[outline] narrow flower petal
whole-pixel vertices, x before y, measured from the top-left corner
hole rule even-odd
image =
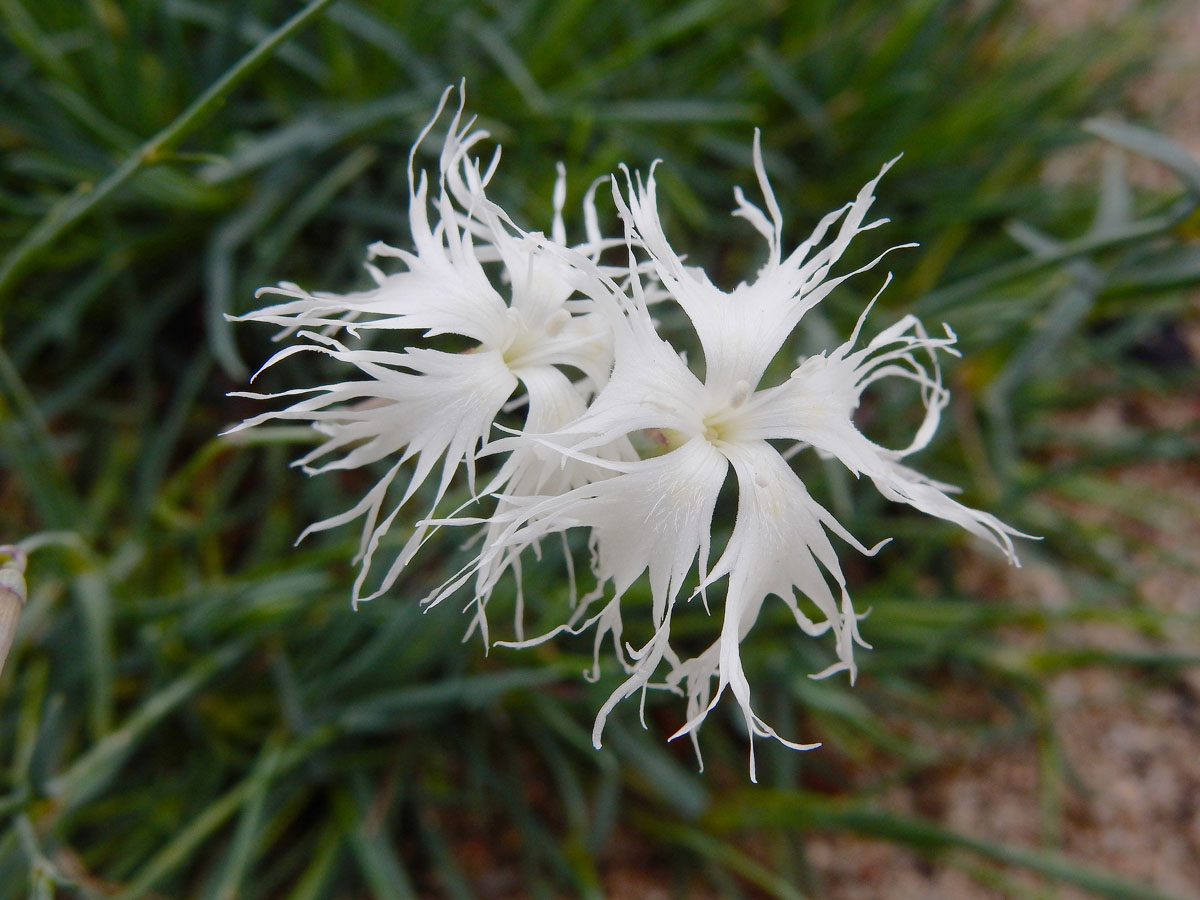
[[[722,632],[714,651],[706,654],[707,668],[698,661],[667,678],[670,684],[684,679],[689,700],[689,720],[673,737],[694,732],[728,687],[743,712],[751,738],[759,736],[781,739],[754,711],[740,656],[740,645],[755,623],[767,596],[777,596],[786,604],[803,633],[816,637],[832,630],[838,661],[854,675],[853,645],[858,639],[856,618],[837,556],[825,529],[831,530],[864,552],[870,552],[851,537],[832,515],[816,502],[774,448],[762,441],[724,447],[737,475],[739,491],[737,519],[726,549],[709,574],[708,584],[727,575]],[[821,617],[815,620],[797,602],[796,591],[805,596]],[[709,683],[714,676],[718,683],[714,694]],[[829,579],[839,588],[835,597]]]
[[[304,391],[313,395],[282,410],[264,413],[242,424],[246,428],[272,420],[309,421],[327,439],[297,462],[313,473],[356,468],[384,459],[396,459],[396,466],[413,458],[413,472],[391,515],[365,535],[361,552],[364,576],[381,538],[399,510],[441,462],[441,475],[433,505],[437,505],[461,465],[466,467],[469,483],[474,481],[474,457],[491,430],[492,422],[518,384],[498,353],[489,350],[463,355],[414,348],[402,354],[353,350],[326,338],[326,343],[292,348],[313,350],[354,365],[371,378],[334,384]],[[353,509],[374,522],[383,501],[377,491]],[[346,521],[342,515],[309,528],[317,531]],[[396,467],[379,483],[386,488],[396,477]],[[361,594],[361,577],[354,599],[369,599]],[[385,585],[395,580],[390,572]]]
[[[972,509],[947,496],[949,486],[933,481],[897,461],[925,446],[931,438],[948,399],[936,363],[935,351],[949,349],[954,337],[930,338],[914,317],[907,317],[884,331],[861,350],[853,351],[850,346],[859,333],[828,356],[820,355],[805,359],[785,384],[761,393],[747,416],[746,434],[762,439],[798,440],[838,459],[856,476],[866,474],[885,497],[953,522],[1000,548],[1012,563],[1017,563],[1011,537],[1028,537],[985,512]],[[926,413],[910,445],[895,451],[875,444],[861,433],[852,420],[865,388],[885,377],[899,377],[918,383]],[[927,368],[920,355],[931,360]]]
[[[823,219],[814,234],[781,262],[782,218],[763,166],[759,137],[756,131],[754,154],[756,172],[771,215],[770,220],[737,190],[738,215],[748,220],[768,241],[768,260],[754,279],[726,292],[716,288],[702,271],[686,266],[666,239],[657,207],[656,179],[653,167],[644,181],[626,174],[627,198],[614,191],[620,212],[635,228],[639,243],[649,252],[662,284],[688,315],[699,337],[705,360],[705,383],[719,391],[730,391],[741,381],[757,387],[768,364],[776,356],[806,311],[847,278],[873,267],[883,255],[854,271],[833,279],[827,276],[856,234],[882,224],[883,220],[862,224],[874,199],[873,189],[892,163],[888,163],[861,191],[853,203]],[[810,252],[820,244],[829,228],[845,214],[835,240],[810,257]]]
[[[504,532],[480,554],[479,569],[486,574],[482,582],[489,590],[517,555],[544,536],[577,526],[590,526],[595,550],[594,567],[598,580],[610,582],[617,597],[624,593],[643,572],[649,573],[655,623],[662,621],[666,608],[681,590],[686,576],[698,558],[702,575],[708,561],[712,512],[727,470],[727,460],[702,439],[694,439],[663,456],[612,465],[618,474],[557,495],[540,498],[509,498],[512,506]]]

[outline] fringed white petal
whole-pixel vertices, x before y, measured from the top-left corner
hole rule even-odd
[[[746,435],[762,439],[785,439],[801,441],[841,461],[854,475],[867,475],[884,496],[957,524],[1001,549],[1011,562],[1017,563],[1011,537],[1028,537],[985,512],[972,509],[947,496],[952,487],[936,482],[897,462],[904,457],[926,446],[936,429],[949,396],[942,384],[936,357],[937,351],[953,352],[954,334],[947,329],[946,337],[930,337],[916,319],[908,315],[878,335],[860,350],[851,350],[861,328],[861,318],[852,338],[828,356],[820,355],[804,360],[786,384],[760,393],[747,417]],[[925,414],[909,446],[896,450],[881,447],[865,437],[854,424],[853,416],[865,388],[888,376],[913,381],[919,387]]]
[[[853,645],[859,642],[856,617],[835,550],[826,532],[832,531],[863,552],[873,553],[853,539],[829,512],[812,499],[800,481],[775,450],[763,441],[724,447],[738,477],[739,497],[736,524],[724,552],[710,573],[708,583],[727,575],[722,631],[714,650],[680,665],[667,679],[668,685],[684,681],[688,698],[688,721],[673,737],[694,733],[728,687],[743,713],[751,740],[751,773],[754,778],[753,737],[772,737],[792,746],[799,746],[782,738],[752,710],[749,684],[742,667],[739,646],[756,621],[768,595],[783,599],[801,630],[813,638],[832,630],[836,655],[841,666],[854,674]],[[815,619],[800,607],[795,592],[800,591],[820,615]],[[718,680],[714,694],[709,682],[714,676]]]
[[[489,434],[496,415],[517,386],[517,381],[494,350],[459,355],[415,348],[401,354],[349,349],[327,338],[324,343],[290,348],[275,358],[294,351],[313,350],[358,367],[369,378],[307,389],[303,393],[312,395],[284,409],[258,415],[238,427],[251,427],[273,420],[308,421],[327,439],[296,462],[311,473],[358,468],[386,458],[397,462],[366,498],[346,513],[310,526],[306,533],[333,527],[363,514],[367,519],[360,553],[362,570],[355,590],[355,600],[371,599],[361,592],[376,549],[398,512],[441,463],[441,475],[432,505],[436,507],[459,468],[466,467],[468,482],[473,484],[476,453]],[[386,519],[378,520],[387,489],[397,478],[400,464],[413,459],[413,470],[401,496]],[[393,584],[400,571],[394,565],[373,597]],[[291,391],[283,395],[263,395],[263,399],[295,395]]]
[[[883,255],[856,270],[836,278],[827,277],[855,235],[887,221],[863,222],[875,198],[873,191],[880,178],[895,161],[888,163],[861,191],[853,202],[823,218],[812,235],[781,262],[782,216],[763,166],[759,134],[756,130],[754,148],[756,174],[770,214],[770,219],[737,189],[735,215],[747,219],[768,241],[768,260],[753,281],[741,283],[730,293],[716,288],[702,271],[684,265],[665,237],[657,207],[656,181],[653,166],[645,181],[626,172],[626,198],[614,189],[618,209],[635,230],[639,244],[647,249],[664,288],[687,314],[700,339],[705,361],[705,383],[716,392],[731,392],[740,381],[757,387],[765,370],[805,313],[845,279],[873,267]],[[810,257],[839,218],[843,221],[834,239]]]
[[[562,432],[558,442],[581,449],[605,445],[616,439],[644,429],[672,430],[687,438],[704,432],[703,416],[708,403],[706,390],[672,346],[658,336],[646,311],[639,307],[615,321],[613,327],[615,360],[611,376],[591,404],[586,414]]]
[[[507,453],[498,474],[483,492],[496,494],[496,513],[485,524],[483,547],[495,547],[503,540],[505,531],[534,497],[563,495],[573,489],[612,476],[612,471],[604,466],[573,458],[566,458],[543,442],[517,437],[494,442],[484,451]],[[521,370],[521,382],[527,393],[526,433],[537,434],[556,431],[578,419],[585,411],[585,392],[556,368],[545,366]],[[478,626],[486,630],[486,605],[495,579],[491,572],[481,571],[476,576],[476,615]],[[637,458],[627,439],[623,437],[594,451],[598,458],[631,462]],[[522,610],[517,609],[514,616],[514,630],[518,644],[525,639]],[[520,596],[521,586],[518,554],[513,560],[512,567]],[[572,597],[575,590],[573,570],[568,575]],[[569,549],[565,554],[570,566]]]
[[[703,439],[694,439],[663,456],[632,462],[611,462],[606,465],[617,474],[555,496],[525,498],[506,496],[509,505],[495,516],[504,526],[497,537],[482,550],[474,568],[485,593],[490,591],[515,558],[541,538],[575,527],[589,526],[595,550],[593,564],[598,580],[610,583],[618,597],[644,572],[649,572],[655,623],[660,621],[698,557],[702,577],[708,562],[712,513],[728,465],[724,457]],[[433,598],[441,600],[455,588],[449,584]]]

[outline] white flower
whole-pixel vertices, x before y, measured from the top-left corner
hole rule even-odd
[[[953,334],[933,339],[909,316],[855,351],[865,312],[848,341],[829,354],[807,358],[782,385],[762,384],[764,373],[803,316],[841,281],[878,263],[835,277],[830,272],[853,237],[886,221],[865,222],[879,176],[867,184],[852,203],[822,219],[813,235],[785,258],[781,254],[782,219],[763,166],[757,133],[753,159],[770,218],[737,191],[737,214],[749,220],[768,241],[768,260],[755,279],[725,293],[699,270],[685,266],[664,237],[657,210],[653,169],[645,182],[627,177],[627,197],[613,193],[629,230],[630,248],[644,247],[662,284],[693,325],[703,352],[704,378],[694,375],[675,348],[658,336],[634,273],[632,298],[581,259],[575,265],[592,276],[591,296],[610,298],[615,354],[613,374],[582,416],[557,432],[528,437],[570,459],[609,469],[611,476],[560,493],[508,503],[493,517],[490,538],[471,567],[428,599],[439,602],[476,573],[477,590],[485,597],[529,545],[572,527],[588,527],[595,575],[612,590],[597,614],[590,607],[605,595],[598,591],[583,600],[569,621],[547,635],[513,645],[535,644],[560,631],[596,628],[596,650],[609,633],[628,676],[599,712],[592,738],[599,747],[605,718],[619,700],[654,686],[681,690],[688,698],[688,719],[675,735],[692,734],[728,688],[740,706],[750,736],[770,736],[800,750],[815,746],[784,740],[754,712],[739,650],[768,596],[780,597],[804,632],[815,637],[831,631],[837,660],[814,678],[844,671],[855,677],[854,644],[865,646],[830,533],[862,552],[875,553],[857,541],[812,497],[771,439],[793,440],[839,459],[855,474],[867,474],[886,497],[956,522],[997,545],[1015,562],[1010,536],[1017,533],[988,514],[969,509],[947,496],[948,487],[925,478],[897,461],[928,444],[947,399],[934,354],[953,345]],[[862,436],[852,419],[865,387],[890,376],[917,382],[927,413],[911,445],[899,451],[881,447]],[[672,613],[694,567],[698,572],[693,598],[726,578],[720,634],[707,651],[682,660],[669,644]],[[621,596],[644,573],[649,573],[655,634],[643,647],[621,649]],[[712,569],[708,568],[713,511],[730,468],[736,479],[739,503],[733,532]],[[641,431],[668,435],[669,452],[634,461],[607,461],[591,453]],[[668,669],[662,682],[652,682],[664,661]],[[751,778],[756,769],[751,741]]]
[[[411,251],[375,243],[371,257],[396,259],[404,268],[390,275],[369,264],[376,287],[349,295],[310,293],[290,284],[263,291],[286,299],[242,318],[277,324],[302,341],[275,354],[268,367],[302,351],[319,353],[357,369],[357,379],[254,397],[292,404],[246,420],[241,429],[280,419],[310,422],[325,440],[296,462],[312,473],[387,463],[387,472],[355,506],[307,531],[364,520],[355,601],[385,593],[433,529],[447,525],[481,527],[477,556],[423,601],[432,606],[472,583],[475,611],[470,626],[490,642],[486,608],[500,578],[511,572],[517,581],[514,647],[534,645],[564,632],[594,631],[593,679],[599,676],[601,647],[610,639],[626,677],[598,713],[592,738],[599,747],[606,717],[620,700],[655,687],[686,696],[687,716],[675,736],[688,735],[699,753],[696,730],[727,691],[740,707],[750,739],[750,773],[755,776],[753,737],[771,737],[799,750],[817,746],[784,739],[755,712],[739,650],[769,597],[779,597],[805,635],[828,640],[832,662],[813,677],[856,672],[854,646],[866,646],[832,538],[869,555],[880,549],[861,544],[809,493],[790,461],[807,447],[870,479],[883,496],[953,522],[996,545],[1015,563],[1011,527],[952,498],[953,487],[930,480],[902,462],[931,441],[948,400],[938,365],[938,351],[954,352],[955,335],[930,336],[911,315],[861,343],[868,305],[845,344],[799,361],[787,379],[767,375],[806,314],[845,279],[874,267],[886,253],[852,272],[833,271],[854,237],[887,221],[867,221],[877,184],[891,162],[850,203],[822,218],[809,238],[784,256],[782,215],[766,175],[757,131],[752,156],[766,211],[735,190],[736,210],[766,239],[768,259],[752,279],[724,292],[672,250],[659,219],[654,171],[611,185],[625,235],[606,240],[598,228],[593,184],[584,201],[587,242],[569,247],[562,218],[566,177],[559,166],[550,236],[524,232],[486,194],[500,154],[485,167],[469,151],[487,135],[462,122],[461,102],[442,149],[436,189],[409,159]],[[521,562],[547,538],[561,540],[570,567],[568,530],[585,528],[597,587],[579,599],[569,570],[571,610],[562,623],[541,636],[525,638]],[[918,387],[925,414],[908,447],[886,449],[861,434],[853,419],[866,388],[889,377],[910,381]],[[723,624],[706,650],[687,658],[671,644],[671,620],[681,599],[719,608]],[[372,592],[364,589],[376,551],[409,500],[433,476],[436,482],[428,515],[412,517],[412,532]],[[702,375],[659,332],[650,304],[674,303],[692,325],[702,354]],[[639,648],[623,641],[622,597],[644,574],[650,584],[653,635]],[[494,497],[491,515],[433,514],[461,471],[473,500]],[[379,350],[365,339],[398,333],[466,338],[469,350],[455,353],[423,345]],[[732,471],[737,514],[729,539],[713,553],[713,512]],[[525,408],[522,430],[497,429],[500,414]],[[476,485],[476,462],[485,456],[496,460],[488,483]],[[602,263],[602,253],[618,246],[629,257],[625,266]],[[441,114],[448,90],[417,146]],[[659,443],[639,457],[648,435]]]
[[[553,430],[580,415],[590,394],[608,378],[612,351],[607,319],[592,311],[590,299],[576,294],[571,267],[546,248],[566,244],[562,213],[566,192],[565,171],[558,167],[551,238],[523,233],[484,193],[499,160],[498,150],[486,169],[468,152],[488,134],[463,122],[461,100],[442,148],[436,194],[431,198],[427,173],[415,171],[416,150],[440,117],[450,93],[448,88],[409,156],[411,252],[376,242],[370,249],[371,259],[393,258],[405,267],[392,275],[368,263],[376,287],[353,294],[310,293],[291,283],[258,292],[288,299],[236,319],[283,325],[281,338],[296,335],[303,341],[278,352],[262,368],[268,368],[299,352],[318,352],[358,369],[358,379],[270,394],[237,394],[265,401],[303,397],[284,409],[256,415],[232,430],[254,427],[275,420],[309,421],[326,439],[295,463],[311,474],[387,462],[391,467],[361,500],[346,512],[310,526],[304,534],[364,520],[354,601],[373,599],[389,589],[426,537],[427,528],[419,524],[372,591],[365,587],[376,551],[409,499],[436,473],[432,511],[444,498],[456,474],[464,469],[470,491],[475,491],[476,462],[498,416],[520,390],[528,429]],[[511,458],[489,490],[507,481],[512,491],[558,490],[588,477],[584,466],[531,468],[537,455],[519,454]],[[373,349],[360,340],[365,333],[422,332],[425,338],[454,334],[473,344],[463,353],[415,346],[398,351]],[[574,251],[594,259],[610,244],[598,232],[593,186],[583,201],[589,240]],[[398,500],[388,500],[394,483],[404,484]],[[632,453],[619,441],[611,450],[615,456]]]

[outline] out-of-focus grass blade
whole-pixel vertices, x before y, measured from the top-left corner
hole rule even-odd
[[[462,11],[456,17],[457,26],[475,40],[496,63],[516,89],[531,111],[539,115],[545,115],[552,107],[551,101],[536,81],[515,49],[498,30],[479,16],[469,11]]]
[[[650,100],[630,101],[594,105],[591,112],[597,121],[610,122],[650,122],[673,123],[726,122],[733,121],[749,122],[755,119],[754,107],[744,103],[685,98],[674,98],[665,100]]]
[[[405,68],[414,79],[420,83],[423,93],[435,97],[454,78],[441,75],[433,62],[414,50],[405,35],[386,20],[365,10],[358,4],[343,0],[329,10],[328,18],[346,29],[355,38],[377,47]]]
[[[539,694],[534,694],[530,699],[538,713],[538,722],[552,732],[557,741],[564,742],[600,769],[600,780],[596,788],[593,802],[586,818],[588,848],[596,853],[605,843],[614,828],[618,809],[621,773],[615,754],[609,749],[594,750],[589,733],[557,703]]]
[[[828,148],[832,146],[834,138],[831,119],[821,102],[806,86],[799,81],[791,67],[761,39],[753,42],[747,50],[749,56],[763,73],[775,90],[802,120],[806,122],[819,141]]]
[[[1157,132],[1127,123],[1111,119],[1093,118],[1084,123],[1085,130],[1126,149],[1160,163],[1177,175],[1192,194],[1200,197],[1200,163],[1182,146]]]
[[[115,730],[108,733],[63,773],[51,780],[47,787],[48,793],[57,799],[63,811],[79,806],[105,788],[136,747],[141,738],[162,719],[196,692],[215,674],[233,664],[245,651],[245,646],[239,643],[231,643],[196,663],[179,678],[150,697]]]
[[[1096,211],[1091,228],[1091,233],[1101,233],[1116,230],[1134,219],[1134,201],[1133,192],[1126,177],[1124,155],[1120,150],[1114,147],[1109,149],[1104,155],[1101,175],[1099,197]]]
[[[1152,237],[1173,228],[1191,215],[1200,203],[1200,165],[1185,149],[1161,135],[1126,123],[1095,119],[1085,125],[1088,131],[1127,149],[1159,162],[1171,169],[1183,181],[1188,193],[1164,212],[1143,218],[1125,225],[1099,231],[1094,229],[1079,238],[1059,243],[1057,247],[1024,259],[993,267],[987,271],[929,293],[916,304],[917,311],[925,315],[942,313],[976,294],[1003,283],[1027,276],[1071,260]]]
[[[508,745],[501,748],[504,759],[503,768],[497,775],[513,786],[512,790],[504,792],[500,798],[520,839],[520,858],[527,894],[532,897],[548,899],[559,895],[552,886],[554,881],[571,879],[572,873],[569,861],[564,857],[554,832],[543,818],[536,814],[529,801],[523,783],[527,775],[518,758],[516,746]]]
[[[47,86],[46,93],[66,112],[95,135],[114,149],[122,153],[128,152],[137,142],[137,136],[111,120],[86,99],[79,91],[61,82],[54,82]]]
[[[122,329],[112,336],[101,351],[78,367],[59,389],[44,396],[41,401],[42,414],[48,418],[53,418],[84,403],[93,396],[96,388],[116,371],[139,360],[163,324],[188,297],[188,291],[192,286],[193,276],[184,269],[173,279],[161,285],[159,293],[135,313],[131,312]],[[78,527],[77,521],[63,527]]]
[[[9,338],[12,349],[12,361],[17,368],[22,368],[47,346],[55,342],[66,343],[77,337],[83,315],[96,300],[106,294],[115,279],[130,262],[129,254],[117,252],[101,261],[69,291],[59,296],[52,309],[47,309],[34,325],[23,333]]]
[[[245,8],[226,7],[223,13],[219,8],[188,0],[167,0],[164,7],[170,15],[183,22],[202,25],[215,30],[226,30],[235,27],[239,37],[245,42],[252,45],[259,43],[270,35],[270,29],[260,21],[248,15]],[[279,48],[275,56],[317,85],[325,83],[329,75],[320,59],[297,45],[287,44]]]
[[[129,884],[116,895],[117,900],[137,900],[147,894],[162,879],[186,862],[201,844],[229,819],[253,792],[256,786],[256,779],[251,776],[213,802],[176,833],[168,843],[150,859]]]
[[[458,708],[479,708],[493,702],[505,693],[515,689],[532,687],[558,680],[562,675],[553,669],[517,669],[503,672],[441,680],[435,683],[384,691],[347,705],[337,718],[346,730],[353,732],[387,730],[395,727],[395,718],[400,715]]]
[[[33,891],[32,898],[51,900],[55,897],[55,887],[65,888],[73,894],[91,900],[101,900],[102,894],[66,875],[56,863],[48,857],[42,848],[35,828],[31,820],[25,815],[21,815],[16,818],[15,829],[22,849],[28,861]]]
[[[261,825],[265,801],[281,755],[279,744],[273,741],[265,747],[251,776],[254,783],[245,802],[220,875],[209,896],[212,900],[236,900],[241,895],[248,868],[258,850],[257,846],[261,836]]]
[[[62,48],[62,40],[57,37],[52,38],[43,33],[21,0],[0,0],[0,12],[6,25],[6,36],[30,59],[36,61],[47,74],[67,84],[79,84],[79,79]]]
[[[155,162],[164,154],[174,149],[181,140],[216,110],[233,90],[267,60],[285,41],[312,21],[332,0],[314,0],[265,38],[213,84],[172,122],[143,144],[107,177],[96,186],[82,185],[66,204],[55,207],[0,263],[0,313],[8,294],[21,276],[61,234],[90,212],[110,194],[123,185],[146,166]],[[17,5],[17,0],[4,0],[11,5]]]
[[[303,870],[294,889],[286,896],[286,900],[316,900],[325,895],[327,886],[337,864],[340,851],[344,842],[343,828],[342,824],[331,820],[318,839],[317,846],[311,857],[311,861]]]
[[[910,763],[931,762],[935,754],[929,749],[897,736],[881,726],[877,714],[866,705],[861,698],[837,686],[803,677],[792,679],[794,695],[803,708],[816,712],[820,720],[836,722],[839,727],[835,730],[852,732],[866,738],[871,745]]]
[[[37,507],[43,523],[50,528],[73,527],[80,519],[79,501],[61,468],[53,442],[42,413],[4,348],[0,347],[0,424],[0,444],[11,468],[20,474],[22,481]]]
[[[565,56],[578,52],[575,48],[577,31],[582,25],[582,21],[594,4],[589,0],[559,0],[549,6],[545,14],[537,24],[535,40],[525,47],[525,58],[536,71],[550,75],[553,68],[564,68]]]
[[[1039,650],[1016,654],[1020,667],[1028,671],[1044,675],[1071,669],[1102,665],[1110,667],[1119,666],[1150,670],[1159,669],[1170,671],[1200,666],[1200,653],[1165,650],[1121,651],[1100,647],[1082,647],[1060,650]]]
[[[1076,258],[1126,245],[1156,236],[1173,228],[1189,217],[1198,205],[1191,197],[1184,197],[1162,214],[1142,219],[1120,230],[1099,235],[1089,235],[1061,243],[1056,251],[1029,257],[993,267],[986,271],[930,292],[915,303],[915,309],[920,315],[929,316],[943,314],[957,306],[999,285],[1035,274]]]
[[[19,711],[13,745],[13,755],[9,778],[11,784],[19,786],[29,782],[31,764],[37,747],[42,716],[45,707],[48,676],[48,662],[43,659],[34,661],[21,672],[21,694]],[[0,815],[4,815],[2,802],[0,804]]]
[[[539,722],[528,739],[535,746],[553,778],[556,789],[555,793],[565,810],[567,819],[567,832],[561,839],[564,859],[571,872],[581,896],[590,900],[604,900],[604,890],[589,841],[590,813],[583,784],[575,762],[564,750],[553,731],[542,730]]]
[[[149,429],[140,454],[131,497],[129,499],[131,508],[144,517],[148,517],[168,470],[170,461],[197,398],[211,374],[212,362],[207,353],[200,351],[187,365],[180,374],[167,411]]]
[[[260,764],[244,779],[211,803],[173,836],[171,840],[146,863],[128,885],[116,895],[116,900],[137,900],[145,895],[163,878],[188,861],[196,849],[258,792],[265,789],[273,779],[305,760],[332,737],[332,730],[322,730],[311,734],[302,740],[288,747],[268,749],[260,759]]]
[[[578,66],[573,76],[564,81],[563,88],[569,93],[584,89],[587,85],[602,81],[604,77],[652,54],[656,48],[693,30],[720,22],[724,14],[738,5],[727,0],[694,0],[686,5],[675,6],[657,18],[638,27],[630,38],[613,46],[607,54]]]
[[[694,819],[704,813],[712,799],[708,788],[697,774],[685,770],[660,744],[657,738],[630,729],[611,718],[605,728],[606,743],[611,743],[625,763],[634,769],[642,791],[664,803],[684,819]]]
[[[798,888],[729,842],[695,826],[679,824],[639,815],[636,820],[640,830],[656,841],[685,848],[710,863],[721,865],[757,887],[770,896],[784,900],[806,900],[807,895]]]
[[[254,192],[241,209],[216,228],[205,255],[204,268],[206,286],[205,321],[210,350],[227,375],[236,382],[245,382],[249,371],[239,353],[225,315],[235,312],[235,292],[244,288],[236,262],[237,251],[244,245],[267,232],[267,223],[288,200],[306,175],[301,169],[291,169],[260,180]],[[246,286],[247,294],[259,285]]]
[[[267,234],[258,236],[256,241],[261,267],[272,269],[291,245],[297,233],[315,217],[328,207],[345,188],[361,176],[379,157],[375,147],[368,145],[359,147],[348,155],[313,184],[285,211]],[[226,328],[232,327],[226,322],[222,322]]]
[[[455,858],[453,849],[433,817],[427,813],[418,813],[418,826],[423,845],[427,850],[437,872],[441,895],[450,900],[475,900],[475,895],[465,874]],[[421,808],[428,811],[433,804],[421,803]]]
[[[114,683],[116,644],[114,633],[114,604],[105,574],[97,568],[95,560],[89,560],[74,580],[74,592],[80,608],[84,631],[83,638],[90,671],[88,679],[91,702],[89,706],[90,729],[94,739],[100,739],[111,730],[115,704]]]
[[[211,163],[200,170],[199,177],[206,182],[216,184],[242,177],[278,161],[304,153],[312,153],[328,148],[353,135],[369,130],[389,121],[406,119],[410,114],[426,109],[427,99],[408,93],[400,93],[360,104],[343,111],[333,110],[327,113],[304,116],[265,134],[248,138],[224,160]]]
[[[1078,331],[1095,305],[1102,282],[1102,275],[1094,265],[1079,261],[1070,265],[1071,280],[1034,327],[1030,336],[1020,347],[986,390],[983,403],[995,426],[993,445],[996,465],[1010,474],[1018,463],[1018,449],[1013,431],[1011,405],[1014,392],[1024,383],[1032,379],[1058,355],[1065,342]]]
[[[382,823],[374,822],[365,804],[358,802],[342,791],[335,802],[336,813],[345,837],[374,896],[393,898],[397,900],[417,900],[415,888],[402,863],[393,849],[389,833],[382,827]]]
[[[1135,262],[1126,267],[1120,268],[1111,275],[1101,293],[1102,298],[1123,297],[1192,286],[1200,283],[1200,248],[1175,248],[1168,258]]]

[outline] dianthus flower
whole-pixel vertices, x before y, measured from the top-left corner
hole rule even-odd
[[[436,196],[430,197],[429,177],[415,167],[416,152],[441,115],[450,93],[449,88],[408,156],[410,251],[379,242],[370,246],[367,269],[377,286],[352,294],[311,293],[290,282],[258,292],[288,299],[234,319],[284,325],[280,339],[296,334],[302,341],[281,350],[265,363],[260,372],[299,352],[317,352],[357,368],[359,379],[271,394],[238,392],[234,395],[268,401],[304,397],[285,409],[262,413],[236,426],[235,431],[277,420],[309,421],[325,440],[295,463],[310,474],[388,463],[387,471],[357,504],[343,513],[309,526],[304,535],[363,519],[359,573],[352,592],[355,602],[372,599],[390,589],[427,534],[419,525],[373,590],[365,590],[376,551],[402,509],[440,466],[431,509],[438,507],[460,469],[474,492],[477,456],[509,401],[527,408],[525,427],[536,432],[552,430],[579,417],[593,391],[607,380],[612,357],[608,320],[573,290],[569,265],[547,248],[565,248],[565,171],[559,166],[550,238],[522,233],[484,193],[500,159],[498,149],[486,169],[468,152],[489,134],[463,122],[461,100],[441,150]],[[536,455],[513,453],[501,475],[511,491],[563,490],[588,477],[581,467],[533,466]],[[374,349],[363,334],[417,330],[427,339],[454,334],[471,344],[460,353],[413,345],[400,350]],[[583,258],[595,258],[610,243],[599,234],[593,187],[583,200],[588,240],[572,249]],[[373,260],[397,259],[405,269],[387,275]],[[387,509],[390,488],[408,473],[400,498]],[[611,450],[617,456],[633,454],[620,441]]]
[[[551,236],[523,232],[483,194],[496,162],[485,169],[466,153],[483,135],[460,127],[461,106],[442,151],[438,226],[426,222],[427,183],[410,175],[414,253],[386,248],[408,271],[377,278],[378,288],[358,296],[310,295],[290,285],[274,290],[293,299],[245,317],[297,327],[413,329],[461,334],[479,342],[470,353],[349,349],[327,335],[301,331],[309,343],[283,350],[268,365],[298,350],[316,350],[357,366],[368,378],[285,394],[313,393],[317,396],[247,421],[245,427],[278,418],[310,420],[328,439],[299,462],[314,472],[392,459],[392,469],[357,506],[309,530],[365,517],[362,582],[380,538],[440,460],[443,471],[432,505],[436,506],[461,467],[477,500],[494,497],[492,513],[423,518],[372,597],[386,590],[432,528],[482,525],[478,555],[424,601],[430,607],[473,583],[476,626],[487,640],[486,607],[499,579],[511,571],[518,583],[517,635],[507,646],[531,646],[565,632],[594,631],[594,679],[607,637],[627,675],[598,713],[592,739],[599,748],[606,718],[620,700],[655,687],[686,696],[687,717],[674,736],[688,735],[699,753],[696,730],[727,690],[740,707],[750,739],[750,774],[755,778],[754,736],[770,737],[798,750],[815,747],[782,737],[754,711],[739,649],[769,597],[779,597],[805,635],[831,638],[836,661],[813,677],[856,672],[854,647],[866,646],[831,536],[868,555],[880,549],[863,545],[811,496],[789,460],[806,447],[871,480],[884,497],[955,523],[997,546],[1015,564],[1012,537],[1021,534],[987,513],[968,508],[951,497],[954,487],[928,479],[902,462],[931,441],[948,398],[936,355],[955,352],[952,331],[933,337],[910,315],[859,345],[872,299],[844,344],[799,360],[789,377],[775,383],[766,375],[805,315],[845,279],[873,268],[889,251],[850,273],[833,274],[852,238],[887,221],[867,221],[876,186],[891,162],[846,205],[824,217],[806,240],[784,255],[782,214],[766,174],[757,130],[752,155],[765,211],[735,189],[735,215],[748,221],[767,242],[767,260],[753,278],[726,292],[672,250],[659,218],[655,173],[612,181],[612,194],[625,231],[621,240],[601,238],[591,193],[586,199],[588,242],[568,247],[563,230],[561,169]],[[547,537],[560,537],[570,562],[567,531],[585,528],[596,589],[576,599],[566,620],[546,634],[526,639],[520,626],[521,557]],[[866,388],[889,377],[916,384],[925,414],[908,447],[888,449],[864,437],[853,418]],[[671,620],[680,599],[705,603],[722,580],[721,627],[708,649],[685,659],[671,645]],[[649,305],[664,298],[690,321],[703,355],[702,376],[660,332]],[[653,634],[641,648],[623,642],[622,597],[645,574],[649,580]],[[738,494],[731,535],[710,566],[714,510],[731,472]],[[496,417],[520,385],[529,399],[523,429],[491,435]],[[410,458],[416,466],[403,497],[385,518],[379,513],[389,486]],[[488,279],[482,261],[500,260],[511,288],[508,304]],[[499,458],[496,475],[477,491],[474,464],[482,454]],[[627,266],[601,265],[601,251],[623,245]],[[333,453],[343,454],[319,467],[312,462]]]

